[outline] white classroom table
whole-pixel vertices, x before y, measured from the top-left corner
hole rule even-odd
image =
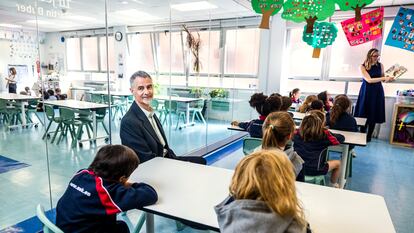
[[[340,145],[336,146],[341,148],[342,155],[341,158],[341,170],[339,180],[339,184],[341,188],[344,188],[346,183],[346,171],[348,166],[349,145],[364,146],[366,146],[367,142],[366,141],[366,135],[365,133],[353,132],[337,130],[330,129],[331,132],[343,135],[345,138],[345,142]],[[230,130],[241,131],[245,131],[244,129],[237,126],[230,126],[226,129]],[[298,128],[298,126],[295,127]]]
[[[93,138],[88,140],[93,141],[97,139],[98,139],[97,134],[96,109],[108,108],[108,105],[89,102],[84,101],[72,100],[49,100],[43,102],[44,104],[49,105],[68,108],[76,110],[91,110],[92,112],[93,126]],[[105,137],[102,138],[106,138],[106,135]],[[80,142],[83,141],[82,139]]]
[[[110,91],[110,95],[113,96],[115,96],[123,98],[126,109],[128,106],[128,97],[134,95],[129,91]],[[95,94],[103,96],[104,95],[108,95],[108,91],[87,91],[87,93],[91,94]]]
[[[186,124],[180,126],[179,129],[194,125],[194,122],[190,122],[190,103],[195,102],[200,100],[204,100],[201,98],[194,98],[184,97],[170,96],[158,95],[154,95],[154,99],[162,100],[167,101],[172,101],[181,102],[186,104]]]
[[[291,112],[293,115],[293,119],[302,120],[303,120],[303,118],[307,115],[306,113],[302,113],[293,111],[288,111]],[[358,127],[359,126],[365,126],[366,122],[366,118],[356,117],[354,117],[356,121]]]
[[[77,91],[91,91],[95,89],[91,87],[77,86],[72,86],[74,87],[70,87],[69,89],[71,92],[73,100],[77,100]]]
[[[146,233],[154,233],[154,221],[153,214],[159,215],[178,220],[186,220],[203,225],[214,231],[219,231],[214,207],[226,198],[229,193],[229,187],[233,171],[225,169],[158,157],[139,165],[130,177],[130,182],[144,182],[154,187],[158,194],[158,203],[142,208],[147,212]],[[396,233],[383,197],[376,195],[345,190],[304,183],[296,182],[297,193],[305,212],[305,216],[314,233],[365,233],[369,232],[382,233]]]
[[[366,146],[367,142],[366,141],[366,133],[354,132],[345,131],[329,129],[333,133],[344,135],[345,139],[344,143],[343,143],[337,146],[342,147],[341,166],[339,181],[339,184],[341,188],[345,188],[344,187],[346,183],[346,172],[348,164],[349,149],[349,145],[364,146]]]
[[[38,100],[41,98],[39,97],[31,96],[27,95],[23,95],[12,93],[0,93],[0,99],[2,99],[10,101],[14,101],[19,102],[21,107],[22,123],[22,127],[28,126],[27,125],[27,121],[25,111],[25,101],[34,100]]]

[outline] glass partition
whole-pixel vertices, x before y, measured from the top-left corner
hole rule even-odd
[[[0,170],[0,183],[8,192],[0,192],[0,198],[7,201],[1,210],[0,231],[35,216],[35,206],[40,204],[53,215],[57,202],[66,189],[73,175],[78,171],[89,166],[99,148],[108,144],[120,144],[120,128],[122,119],[135,100],[130,91],[129,79],[134,72],[142,70],[150,74],[153,80],[156,104],[152,105],[160,121],[170,147],[180,156],[192,155],[204,156],[208,151],[196,151],[240,133],[226,129],[232,120],[247,121],[257,117],[247,102],[258,86],[257,78],[260,34],[255,25],[258,17],[252,18],[253,24],[245,18],[254,14],[232,1],[211,1],[213,8],[205,10],[192,9],[185,11],[176,5],[181,1],[122,1],[114,0],[84,1],[6,0],[0,2],[0,18],[5,20],[0,25],[0,70],[1,75],[0,136],[0,160],[13,164],[13,169]],[[8,90],[4,81],[10,67],[16,68],[17,92],[23,94],[26,86],[34,99],[7,99]],[[198,42],[198,48],[189,48],[189,34]],[[231,20],[226,13],[228,6],[233,7]]]

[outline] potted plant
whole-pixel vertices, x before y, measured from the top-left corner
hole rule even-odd
[[[214,110],[225,111],[229,111],[230,109],[230,104],[228,100],[227,99],[229,95],[229,91],[226,90],[222,88],[219,88],[211,90],[209,94],[212,99],[212,109]]]

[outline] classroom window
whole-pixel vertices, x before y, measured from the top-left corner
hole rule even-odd
[[[183,42],[181,36],[181,32],[164,33],[159,33],[159,47],[158,51],[159,57],[158,56],[159,72],[166,73],[170,72],[170,64],[171,66],[171,73],[184,73],[183,50],[182,46]],[[171,45],[170,42],[170,35],[171,37]]]
[[[97,71],[99,70],[98,63],[98,50],[97,37],[85,37],[87,38],[82,38],[82,52],[83,70],[86,71]]]
[[[386,45],[385,44],[386,38],[390,32],[393,22],[393,20],[388,20],[386,21],[385,22],[384,33],[383,44],[381,52],[381,61],[384,65],[384,69],[388,69],[391,66],[397,63],[404,66],[408,69],[406,73],[399,78],[400,80],[414,79],[414,69],[410,67],[414,67],[414,62],[413,55],[414,53],[407,50],[402,49]]]
[[[129,46],[128,66],[129,67],[128,73],[133,73],[138,70],[143,70],[149,73],[155,72],[154,62],[151,41],[151,36],[148,32],[148,34],[133,34],[128,36]]]
[[[78,38],[68,38],[66,41],[66,46],[67,62],[67,66],[68,70],[81,70],[81,64],[80,45],[80,39]]]
[[[102,72],[106,72],[107,70],[107,62],[106,41],[106,37],[100,37],[99,41],[100,67]],[[114,71],[115,63],[114,43],[114,37],[108,37],[108,44],[109,64],[109,71]]]
[[[363,63],[366,57],[367,51],[373,47],[373,41],[369,42],[356,46],[350,46],[346,37],[342,29],[339,29],[337,37],[332,45],[331,50],[329,65],[329,77],[332,78],[340,77],[345,78],[361,78],[361,74],[359,66]],[[336,25],[340,27],[340,24]]]
[[[289,44],[287,52],[289,65],[288,66],[288,77],[314,77],[319,78],[321,77],[322,63],[323,57],[326,49],[322,49],[319,59],[312,58],[313,48],[306,43],[302,41],[303,28],[293,28],[288,31],[290,38]]]
[[[201,31],[199,32],[201,43],[200,54],[199,54],[201,65],[200,73],[209,73],[220,74],[220,31]],[[194,36],[197,36],[198,33],[194,33]],[[193,66],[191,61],[191,71]]]
[[[226,38],[225,61],[225,74],[245,74],[252,75],[256,76],[258,69],[259,47],[260,37],[260,33],[259,29],[255,28],[246,29],[226,30]]]

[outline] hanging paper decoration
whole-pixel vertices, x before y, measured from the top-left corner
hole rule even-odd
[[[256,13],[262,14],[262,19],[259,28],[265,29],[269,29],[269,25],[270,17],[278,13],[281,9],[283,5],[284,0],[252,0],[251,3],[253,8]]]
[[[353,18],[343,21],[341,23],[343,30],[350,45],[353,46],[359,45],[376,39],[382,36],[383,23],[384,9],[382,6],[381,8],[374,10],[362,15],[362,21],[357,21]]]
[[[313,33],[306,33],[306,28],[307,26],[305,25],[303,36],[302,38],[304,42],[313,47],[314,49],[312,57],[315,58],[319,58],[320,54],[321,48],[326,48],[327,46],[332,44],[335,40],[336,39],[338,30],[334,23],[324,22],[316,22],[313,29]]]
[[[354,10],[355,12],[355,21],[361,21],[362,18],[361,13],[361,9],[375,1],[373,0],[336,0],[340,8],[340,10],[345,11]]]
[[[402,8],[402,6],[396,16],[392,26],[385,43],[387,45],[396,47],[400,48],[414,52],[414,9]]]
[[[312,33],[315,21],[322,21],[333,15],[335,11],[335,1],[333,0],[289,0],[284,3],[283,8],[282,19],[289,20],[298,23],[306,21],[307,25],[306,29],[306,33]]]

